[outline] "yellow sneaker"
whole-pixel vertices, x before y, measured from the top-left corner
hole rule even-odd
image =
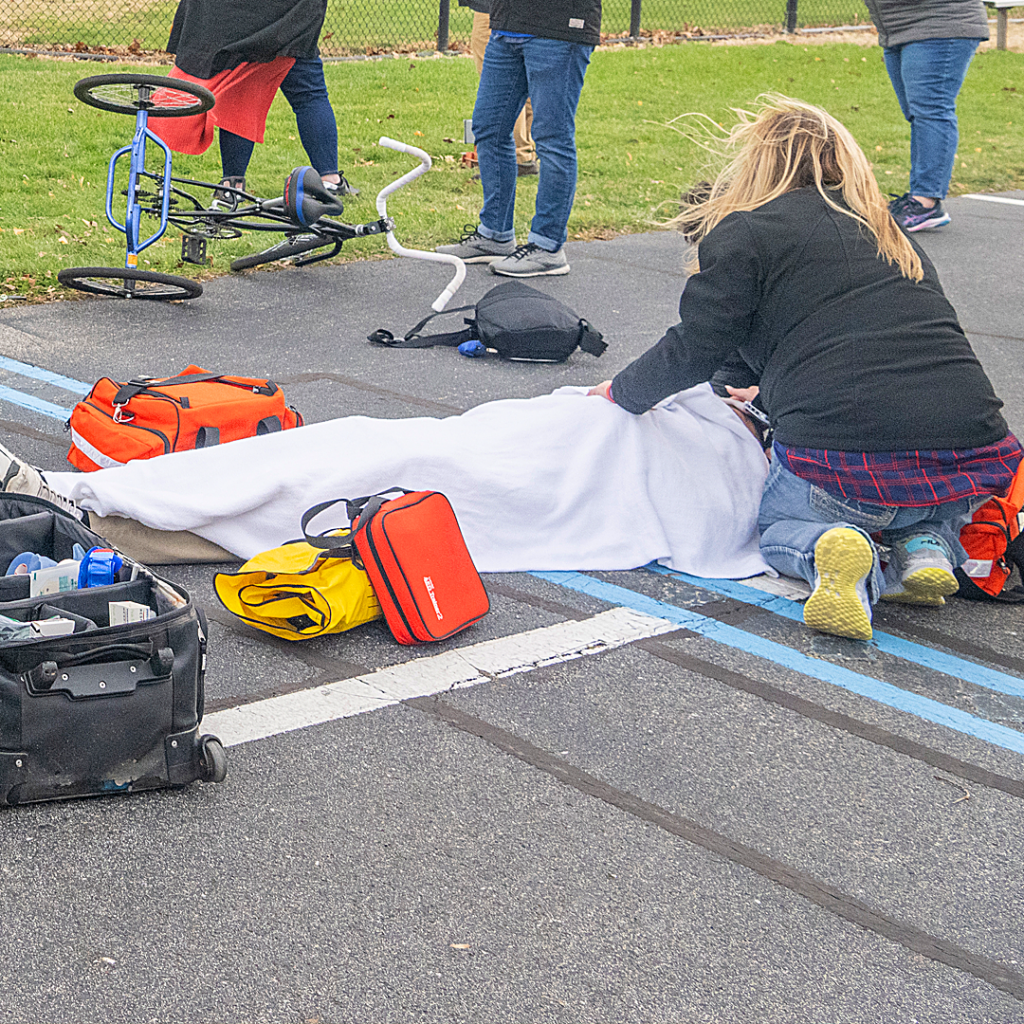
[[[815,544],[815,562],[816,578],[814,588],[804,607],[804,622],[808,627],[824,633],[860,640],[872,639],[871,607],[867,592],[866,580],[873,567],[874,552],[871,543],[856,530],[843,526],[826,531]]]

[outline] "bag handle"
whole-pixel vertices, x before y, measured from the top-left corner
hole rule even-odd
[[[356,535],[367,527],[372,519],[389,499],[385,496],[392,494],[407,494],[411,492],[404,488],[392,487],[376,494],[353,499],[339,498],[326,501],[309,508],[302,516],[300,524],[305,541],[314,547],[324,549],[332,557],[350,558],[358,565],[360,564],[354,545]],[[307,528],[314,518],[329,508],[344,501],[350,525],[348,533],[340,536],[336,533],[310,534]]]
[[[235,381],[215,373],[195,373],[191,374],[182,374],[169,378],[157,378],[135,379],[121,385],[112,402],[113,406],[125,406],[134,396],[157,387],[175,386],[203,382],[219,383],[249,391],[266,396],[272,396],[279,390],[275,382],[267,380],[265,384],[255,385]]]
[[[443,314],[436,312],[430,314],[413,327],[402,339],[396,339],[392,333],[384,329],[380,329],[368,336],[368,340],[372,343],[391,348],[425,348],[439,345],[455,347],[476,337],[476,323],[474,319],[466,318],[467,328],[460,331],[450,332],[423,337],[420,333],[425,325],[438,316]],[[477,309],[474,305],[470,305],[442,311],[446,314],[464,312]]]

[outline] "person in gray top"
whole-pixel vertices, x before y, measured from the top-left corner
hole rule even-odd
[[[979,41],[989,39],[987,17],[982,0],[865,0],[882,45],[886,67],[904,116],[911,126],[911,166],[909,191],[889,204],[893,216],[907,232],[933,229],[951,222],[942,204],[949,187],[958,140],[956,99]]]

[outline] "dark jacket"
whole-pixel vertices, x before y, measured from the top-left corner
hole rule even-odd
[[[468,7],[476,12],[485,13],[490,13],[490,0],[458,0],[459,6]]]
[[[872,20],[879,33],[879,44],[884,47],[895,47],[906,43],[932,39],[964,38],[985,40],[989,38],[987,14],[982,0],[865,0]]]
[[[1000,440],[1008,433],[1000,402],[961,328],[930,261],[915,243],[924,267],[924,281],[915,284],[877,255],[874,240],[850,216],[834,211],[813,187],[791,192],[752,211],[733,213],[721,221],[699,245],[701,271],[688,281],[680,301],[680,321],[656,345],[613,378],[613,399],[630,412],[642,413],[668,395],[710,379],[722,364],[739,356],[750,369],[747,379],[733,377],[737,385],[760,382],[760,401],[775,425],[777,441],[785,445],[852,451],[896,451],[979,447]]]
[[[266,63],[280,56],[311,58],[318,54],[317,42],[326,13],[327,0],[181,0],[175,14],[167,50],[176,54],[176,65],[188,74],[204,80],[246,62]]]
[[[569,41],[594,46],[600,42],[601,0],[491,0],[490,25],[492,31],[497,30],[536,35],[546,38]]]

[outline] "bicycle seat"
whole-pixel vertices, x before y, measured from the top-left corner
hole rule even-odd
[[[308,227],[325,214],[342,215],[344,208],[341,199],[327,190],[320,176],[311,166],[295,168],[286,179],[283,196],[285,211],[291,220],[302,227]]]

